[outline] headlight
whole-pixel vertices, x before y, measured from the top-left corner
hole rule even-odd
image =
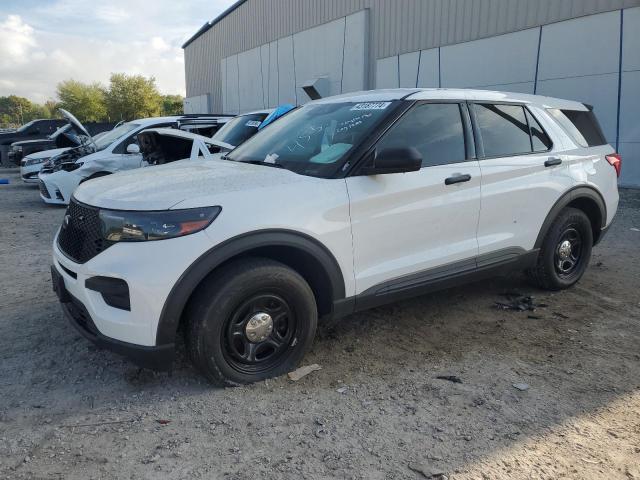
[[[27,158],[25,161],[25,166],[29,166],[43,163],[49,160],[49,157],[44,157],[46,158]]]
[[[22,152],[23,148],[22,146],[12,146],[11,149],[14,153],[18,153]]]
[[[200,231],[209,226],[222,210],[220,206],[179,210],[155,211],[148,212],[136,211],[123,211],[101,210],[99,214],[103,238],[112,242],[127,242],[160,240],[184,236]]]

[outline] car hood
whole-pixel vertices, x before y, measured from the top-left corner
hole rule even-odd
[[[319,181],[287,170],[226,160],[182,160],[165,165],[148,167],[122,172],[92,180],[82,184],[74,191],[74,196],[78,201],[97,207],[128,210],[165,210],[173,207],[180,208],[179,204],[188,199],[190,207],[213,205],[217,200],[213,197],[249,190],[263,189],[308,181]],[[201,197],[202,205],[194,205]]]
[[[36,152],[30,154],[25,157],[25,159],[38,159],[49,158],[60,154],[70,149],[68,148],[59,148],[57,149],[53,149]]]
[[[83,134],[89,138],[93,143],[93,139],[82,123],[72,114],[66,110],[60,108],[59,110],[68,122],[79,132]]]

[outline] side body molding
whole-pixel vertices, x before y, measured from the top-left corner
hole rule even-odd
[[[191,295],[200,283],[217,267],[232,258],[261,248],[280,247],[290,248],[311,256],[320,265],[328,279],[331,286],[330,293],[333,303],[345,298],[345,285],[343,276],[338,263],[330,251],[319,242],[310,236],[294,231],[274,229],[258,231],[240,235],[227,240],[209,250],[198,258],[181,276],[173,287],[164,304],[159,321],[156,336],[156,345],[173,344],[182,313]]]
[[[602,196],[598,191],[591,187],[583,186],[578,186],[569,190],[554,204],[542,225],[534,246],[536,249],[540,248],[545,236],[551,225],[561,210],[573,202],[584,199],[597,208],[596,212],[600,220],[600,224],[593,225],[594,231],[594,243],[597,243],[600,233],[605,226],[607,215],[605,202]]]

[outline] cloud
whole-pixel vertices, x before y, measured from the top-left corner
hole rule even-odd
[[[128,11],[122,8],[106,5],[108,6],[100,6],[96,8],[96,17],[101,20],[111,23],[120,23],[129,19],[131,16]]]
[[[205,22],[219,14],[231,4],[234,0],[193,0],[186,2],[171,0],[154,0],[152,7],[146,0],[109,0],[108,5],[100,6],[90,0],[1,0],[5,14],[0,13],[0,96],[17,94],[38,102],[54,98],[57,83],[70,78],[85,82],[99,82],[106,85],[112,72],[121,72],[155,77],[160,92],[185,95],[184,63],[181,45]]]
[[[151,39],[151,44],[152,48],[160,52],[164,52],[168,51],[172,48],[171,47],[162,37],[156,36]]]
[[[33,28],[23,22],[20,16],[16,15],[8,15],[5,21],[0,24],[0,67],[4,68],[10,68],[15,65],[24,63],[28,61],[28,56],[32,48],[36,46],[36,42]]]

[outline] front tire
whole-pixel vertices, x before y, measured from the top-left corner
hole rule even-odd
[[[591,223],[586,214],[580,210],[573,208],[564,208],[551,225],[543,240],[536,266],[528,271],[529,278],[535,285],[548,290],[559,290],[568,288],[578,282],[583,275],[589,263],[593,244],[593,235]]]
[[[190,302],[186,312],[187,318],[186,343],[188,353],[193,363],[211,383],[221,386],[234,386],[255,382],[285,374],[294,369],[301,360],[313,341],[317,325],[317,308],[313,292],[305,280],[296,272],[285,265],[268,259],[256,258],[247,258],[229,263],[201,285]]]

